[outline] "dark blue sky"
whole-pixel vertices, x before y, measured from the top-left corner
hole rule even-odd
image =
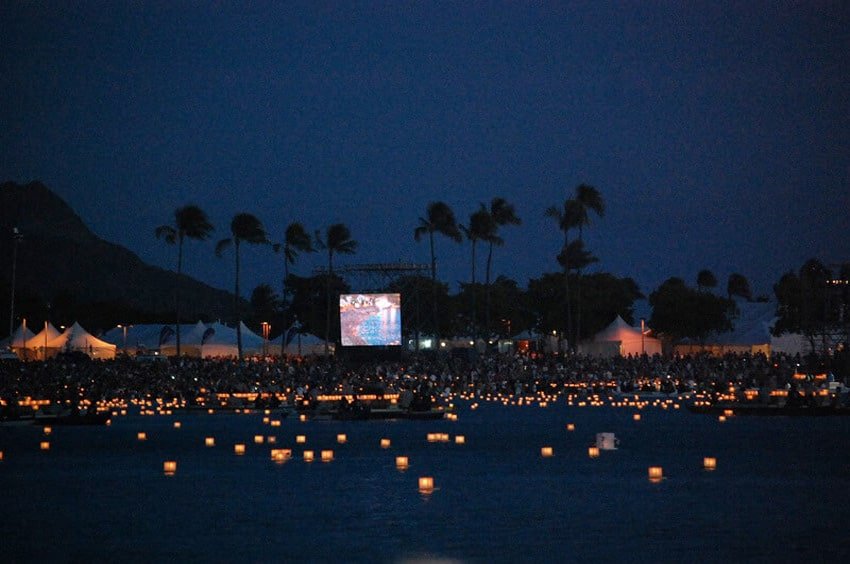
[[[0,179],[21,182],[40,179],[62,196],[100,236],[128,247],[150,263],[174,269],[175,251],[153,237],[154,226],[171,221],[174,208],[190,203],[201,204],[217,227],[215,240],[228,236],[230,218],[241,210],[258,215],[276,241],[291,220],[303,221],[311,230],[341,221],[349,225],[361,248],[355,257],[340,257],[338,264],[429,260],[427,243],[413,241],[413,231],[429,200],[447,201],[464,222],[479,203],[500,195],[515,203],[524,225],[504,230],[505,246],[496,251],[494,270],[521,282],[558,268],[554,258],[563,239],[543,210],[562,201],[582,182],[597,186],[607,203],[607,214],[586,230],[587,245],[601,260],[595,268],[634,278],[646,294],[671,275],[693,282],[700,268],[711,268],[723,283],[731,271],[747,275],[756,293],[768,294],[778,277],[813,256],[827,262],[850,261],[850,6],[847,2],[714,2],[532,3],[321,3],[232,5],[228,3],[90,2],[69,9],[64,2],[4,2],[0,9]],[[215,259],[212,243],[190,243],[184,271],[217,287],[232,288],[233,258]],[[280,286],[282,260],[266,248],[245,251],[244,289],[265,282]],[[452,283],[469,278],[469,244],[438,242],[439,277]],[[307,273],[323,259],[311,256],[296,265],[296,272]]]

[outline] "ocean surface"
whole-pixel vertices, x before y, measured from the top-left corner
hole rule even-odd
[[[129,416],[116,418],[110,427],[55,427],[48,438],[36,427],[0,427],[0,562],[396,562],[420,560],[484,562],[850,562],[850,417],[718,419],[681,410],[643,409],[641,421],[633,421],[634,409],[572,407],[562,404],[539,408],[482,403],[476,411],[459,405],[457,421],[301,421],[290,416],[277,428],[262,423],[263,414],[176,413],[171,416]],[[590,459],[587,449],[599,431],[616,433],[620,448]],[[270,459],[270,448],[292,448],[293,459],[278,465]],[[428,495],[418,492],[418,477],[431,475],[436,489]],[[648,466],[662,466],[665,478],[656,484],[648,480]],[[395,456],[408,455],[411,467],[403,472],[395,468]],[[427,433],[448,433],[449,443],[428,443]],[[257,434],[277,436],[275,445],[253,443]],[[179,464],[173,477],[162,473],[165,459]],[[716,457],[716,471],[703,470],[703,457]],[[332,463],[318,461],[324,449],[335,451]],[[303,462],[304,449],[315,450],[316,462]],[[234,443],[247,444],[244,456],[234,455]],[[543,446],[552,446],[553,457],[541,457]],[[207,436],[215,437],[215,447],[203,446]],[[380,448],[381,438],[391,439],[391,448]],[[306,445],[295,444],[298,434],[306,435]],[[51,442],[49,451],[39,450],[43,439]],[[465,444],[454,444],[456,435],[464,435]],[[137,432],[145,432],[148,440],[138,441]],[[336,442],[342,432],[348,442]]]

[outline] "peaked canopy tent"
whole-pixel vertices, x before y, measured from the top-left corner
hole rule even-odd
[[[102,359],[111,359],[115,357],[117,346],[99,339],[92,335],[76,322],[72,326],[67,329],[61,334],[53,339],[48,341],[45,352],[47,356],[55,355],[60,352],[80,351],[93,358]]]
[[[618,315],[610,325],[595,335],[590,341],[580,344],[579,350],[584,354],[604,357],[638,355],[645,354],[649,355],[662,354],[661,340],[650,336],[639,328],[632,327]]]
[[[35,336],[33,332],[25,325],[21,324],[17,329],[15,329],[11,336],[0,341],[0,348],[5,348],[24,349],[28,340]]]
[[[102,335],[100,339],[117,346],[118,350],[133,355],[143,351],[154,351],[159,350],[162,344],[166,342],[174,332],[173,326],[161,324],[138,324],[136,325],[116,326]],[[185,324],[182,328],[183,334],[194,326]]]
[[[237,332],[235,328],[228,327],[219,322],[214,322],[207,327],[213,333],[208,333],[203,341],[202,352],[202,357],[223,357],[230,356],[234,357],[238,355]],[[248,356],[264,354],[264,339],[252,331],[241,321],[242,346],[243,354]]]
[[[208,328],[200,319],[195,325],[181,325],[181,355],[199,358],[202,356],[202,349],[205,337],[210,334]],[[160,353],[167,356],[174,356],[177,354],[176,345],[176,333],[172,330],[165,337],[159,347]]]
[[[325,341],[319,337],[309,333],[296,333],[291,336],[291,341],[286,345],[285,354],[289,355],[306,356],[320,356],[325,354]],[[334,343],[330,343],[329,350],[332,354],[335,349]]]

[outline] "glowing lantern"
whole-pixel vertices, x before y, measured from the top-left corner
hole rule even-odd
[[[395,460],[396,468],[401,471],[407,470],[409,466],[409,460],[407,456],[397,456]]]
[[[245,445],[246,444],[244,444],[239,443],[234,445],[234,453],[239,456],[240,456],[244,455],[246,450]]]
[[[306,422],[307,421],[307,417],[306,414],[302,414],[299,416],[299,420],[302,422]]]
[[[171,476],[175,474],[177,467],[176,461],[165,461],[163,464],[163,471],[166,476]]]
[[[448,442],[449,440],[449,434],[447,433],[441,433],[438,438],[440,442]]]
[[[418,481],[419,489],[420,493],[429,494],[433,492],[434,488],[434,484],[433,477],[420,477]]]
[[[138,432],[137,435],[137,439],[140,441],[144,441],[148,438],[147,437],[145,432]]]
[[[332,461],[334,457],[333,450],[322,450],[321,453],[321,458],[322,462],[330,462]]]
[[[49,441],[44,441],[40,442],[40,448],[42,451],[46,451],[50,449],[50,445]]]
[[[264,415],[270,415],[271,413],[271,411],[269,409],[265,409],[264,411]]]
[[[718,421],[721,422],[721,423],[726,421],[726,417],[725,415],[721,415],[718,417]]]
[[[268,417],[263,417],[262,422],[264,424],[269,424],[270,420],[270,418]]]
[[[662,467],[655,466],[651,466],[648,470],[648,476],[650,481],[654,483],[659,482],[663,479],[663,471]]]
[[[599,457],[600,451],[599,447],[595,446],[590,446],[588,449],[588,454],[590,458],[595,458]]]
[[[461,435],[457,435],[456,437],[455,435],[455,444],[461,445],[459,444],[465,444],[465,436]]]
[[[544,457],[552,457],[553,455],[553,447],[547,446],[541,448],[541,456]]]
[[[428,433],[427,436],[427,440],[429,443],[438,442],[439,440],[439,434],[435,433]]]
[[[568,423],[566,427],[567,431],[571,432],[574,431],[575,431],[575,424],[572,423]]]
[[[50,435],[52,432],[52,428],[49,426],[45,426],[43,429],[43,433],[46,435]]]
[[[347,438],[346,434],[338,434],[337,437],[337,441],[339,444],[343,444],[347,442]]]
[[[733,410],[731,409],[725,409],[723,413],[724,416],[729,417],[733,416]]]
[[[0,451],[0,461],[4,460],[3,459],[3,451]]]
[[[313,462],[314,458],[314,451],[310,450],[305,450],[303,453],[303,460],[306,462]]]
[[[390,448],[391,444],[391,440],[387,438],[382,438],[380,442],[380,446],[385,449]]]
[[[262,435],[255,435],[254,438],[254,443],[257,444],[263,444],[264,442],[264,436]]]
[[[214,447],[215,445],[215,441],[214,437],[206,437],[205,440],[205,446],[210,447]]]
[[[301,444],[305,444],[306,442],[306,435],[297,435],[296,438],[296,443]]]
[[[280,427],[281,425],[281,421],[279,420],[271,420],[270,425],[273,427]]]
[[[641,419],[641,414],[637,413],[636,412],[633,416],[633,420],[636,421],[640,421]]]
[[[272,444],[276,444],[276,440],[278,438],[275,436],[268,436],[266,439],[267,443]]]
[[[173,423],[173,427],[176,429],[180,429],[182,425],[180,421],[176,421]]]
[[[715,457],[704,457],[703,465],[704,463],[704,469],[708,471],[712,471],[716,469],[717,462]]]
[[[276,463],[281,464],[291,457],[291,449],[271,449],[271,456],[272,460]]]
[[[214,409],[210,408],[208,410],[208,414],[214,414]]]

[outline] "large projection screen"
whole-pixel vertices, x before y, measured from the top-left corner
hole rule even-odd
[[[339,302],[341,337],[341,345],[346,346],[401,346],[401,296],[397,292],[387,294],[341,294]]]

